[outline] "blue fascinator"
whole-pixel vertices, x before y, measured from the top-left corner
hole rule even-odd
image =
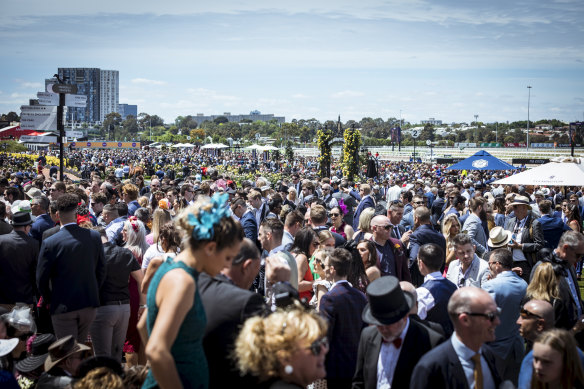
[[[200,207],[198,215],[190,214],[188,216],[188,221],[189,225],[193,226],[192,237],[198,240],[211,240],[214,236],[214,227],[223,217],[230,217],[230,211],[227,205],[229,195],[226,193],[222,194],[216,193],[211,197],[210,202]]]

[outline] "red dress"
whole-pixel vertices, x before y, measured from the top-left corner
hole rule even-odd
[[[141,348],[141,339],[137,330],[138,318],[138,313],[140,302],[140,295],[137,282],[132,276],[129,279],[130,307],[130,314],[129,323],[126,336],[126,341],[123,348],[123,352],[126,353],[139,352]],[[142,264],[142,257],[138,257],[134,256],[140,265]]]
[[[300,299],[305,298],[309,301],[312,299],[313,291],[312,289],[303,292],[299,292],[299,295]],[[310,266],[309,266],[303,278],[303,280],[308,281],[314,281],[314,279],[311,271]]]

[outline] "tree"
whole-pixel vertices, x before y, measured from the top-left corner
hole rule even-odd
[[[288,161],[289,164],[292,164],[294,160],[294,153],[292,147],[292,143],[289,141],[288,140],[285,151],[285,156]]]
[[[332,132],[329,128],[325,127],[324,129],[317,131],[318,140],[317,141],[320,154],[318,158],[320,166],[320,173],[321,177],[330,177],[330,166],[332,159],[331,146],[331,142],[333,137]]]
[[[139,129],[138,124],[136,118],[132,115],[128,115],[124,121],[123,122],[123,128],[129,133],[133,134],[137,133]]]
[[[220,116],[216,118],[212,121],[216,124],[227,123],[230,121],[224,116]]]
[[[200,128],[198,129],[194,129],[190,131],[190,135],[193,140],[202,140],[205,138],[206,134],[205,130]]]
[[[435,137],[434,128],[432,124],[428,123],[426,123],[420,135],[420,139],[423,140],[427,140],[434,141]]]
[[[102,127],[108,135],[109,140],[115,140],[116,138],[115,134],[116,134],[117,129],[118,131],[122,122],[121,115],[116,112],[112,112],[107,114],[103,123]]]
[[[20,120],[20,118],[16,112],[12,111],[11,111],[7,114],[2,114],[0,118],[0,120],[4,121],[13,122],[19,122]]]

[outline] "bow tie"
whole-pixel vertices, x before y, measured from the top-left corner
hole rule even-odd
[[[401,338],[397,338],[392,341],[387,341],[384,339],[383,338],[383,343],[390,344],[388,343],[392,343],[396,349],[399,349],[401,347],[402,343],[402,339]]]

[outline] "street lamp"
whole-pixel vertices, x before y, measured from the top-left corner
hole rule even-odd
[[[527,141],[526,150],[529,151],[529,132],[530,114],[530,91],[532,87],[531,86],[527,86],[528,90],[528,108],[527,127]]]
[[[475,119],[475,124],[477,127],[475,131],[475,142],[478,143],[478,119],[479,115],[477,114],[474,115]]]

